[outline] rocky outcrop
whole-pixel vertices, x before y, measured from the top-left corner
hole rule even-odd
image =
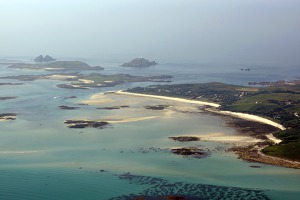
[[[193,147],[185,147],[181,148],[172,148],[171,151],[173,154],[180,155],[185,157],[200,158],[204,158],[208,156],[209,156],[209,152],[207,152],[201,149]]]
[[[55,59],[48,55],[47,54],[44,58],[43,55],[40,55],[33,60],[36,62],[48,62],[55,61]]]
[[[15,120],[16,118],[16,114],[14,113],[0,113],[0,121]]]
[[[109,123],[104,121],[100,121],[84,120],[66,120],[65,123],[68,126],[66,127],[73,128],[86,128],[88,127],[93,128],[97,128],[102,129],[108,125],[109,125]]]
[[[189,136],[180,136],[176,137],[169,137],[169,139],[176,141],[183,142],[198,141],[200,141],[200,138],[199,137]]]

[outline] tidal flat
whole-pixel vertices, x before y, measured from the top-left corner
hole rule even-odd
[[[179,196],[188,199],[211,198],[222,199],[223,197],[241,199],[253,198],[260,199],[297,199],[299,195],[300,174],[299,170],[258,163],[249,162],[239,159],[235,153],[227,151],[236,143],[252,142],[253,137],[242,135],[222,118],[205,112],[197,106],[182,102],[176,102],[167,100],[114,94],[107,91],[112,89],[90,90],[68,90],[55,87],[63,81],[57,80],[37,80],[33,82],[26,81],[21,85],[1,85],[2,96],[15,96],[19,98],[6,100],[0,102],[2,113],[16,113],[17,119],[13,120],[0,122],[1,129],[0,140],[0,192],[3,199],[20,199],[28,197],[32,199],[102,199],[163,198],[167,196]],[[79,129],[70,129],[63,123],[67,120],[101,120],[111,124],[107,127],[102,129],[90,127]],[[173,154],[170,150],[189,147],[197,148],[209,153],[206,157],[196,158]],[[202,138],[198,141],[190,141],[184,142],[172,140],[168,137],[179,137],[189,136]],[[80,107],[77,109],[61,109],[62,104],[71,107]],[[113,87],[114,91],[133,86],[126,85],[121,87]]]

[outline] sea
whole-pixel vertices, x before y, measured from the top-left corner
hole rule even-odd
[[[220,133],[227,135],[237,134],[233,127],[228,127],[223,119],[203,113],[179,113],[169,116],[161,111],[146,110],[144,106],[161,104],[160,100],[135,101],[124,96],[95,105],[79,104],[96,94],[114,90],[126,89],[139,86],[147,86],[159,83],[128,83],[114,87],[90,89],[65,89],[55,86],[65,81],[53,80],[20,81],[12,79],[0,79],[0,83],[24,83],[20,85],[0,85],[0,97],[13,96],[18,98],[0,101],[0,113],[16,113],[18,119],[0,122],[0,199],[7,200],[80,200],[84,199],[93,200],[137,199],[141,196],[145,199],[162,199],[169,195],[183,196],[188,199],[299,199],[300,193],[300,170],[244,161],[228,150],[233,144],[208,141],[180,142],[169,139],[169,137],[187,135],[204,135]],[[173,75],[172,82],[166,84],[221,82],[247,86],[249,82],[293,80],[299,76],[299,66],[269,66],[232,64],[161,63],[153,67],[138,69],[120,67],[121,62],[98,59],[84,59],[83,61],[93,66],[100,65],[105,68],[101,74],[114,74],[123,73],[133,75]],[[71,119],[102,119],[123,121],[119,123],[113,123],[104,129],[96,128],[71,129],[63,121]],[[175,147],[196,147],[209,151],[209,156],[202,158],[189,157],[172,154],[170,150]],[[8,69],[6,64],[0,64],[0,77],[29,74],[51,74],[55,72],[30,70]],[[116,109],[98,109],[99,107],[125,105],[131,104],[128,108]],[[28,61],[28,58],[1,58],[0,62],[15,61]],[[63,110],[58,107],[62,105],[80,107],[75,110]],[[127,120],[130,119],[139,119],[144,117],[150,117],[144,120]],[[250,71],[240,70],[249,67]],[[79,73],[92,73],[87,71]]]

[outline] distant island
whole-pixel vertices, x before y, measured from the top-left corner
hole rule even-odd
[[[120,66],[125,67],[141,68],[157,65],[158,64],[154,61],[150,61],[143,58],[136,58],[134,59],[129,62],[125,63]]]
[[[78,70],[101,70],[105,69],[99,66],[93,67],[92,67],[87,64],[83,62],[77,61],[53,61],[55,62],[43,63],[34,64],[28,63],[19,63],[11,64],[8,68],[25,69],[42,70],[51,71],[55,71]]]
[[[117,85],[126,83],[131,82],[171,82],[172,76],[168,75],[143,76],[132,76],[128,74],[122,74],[106,75],[95,73],[88,74],[72,73],[59,73],[55,74],[25,75],[10,76],[0,77],[0,79],[15,79],[21,81],[31,81],[43,79],[58,80],[67,81],[71,81],[71,83],[63,84],[56,85],[61,88],[74,89],[84,89],[104,87],[112,87]]]
[[[48,55],[47,54],[44,58],[43,55],[41,55],[37,57],[33,60],[36,62],[51,62],[57,60],[53,58],[52,57]]]

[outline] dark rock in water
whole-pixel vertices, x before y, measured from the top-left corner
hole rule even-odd
[[[167,105],[157,105],[153,106],[145,106],[146,109],[155,110],[165,110],[163,109],[170,107]]]
[[[90,89],[88,87],[80,86],[69,84],[59,84],[56,86],[60,88],[71,89]]]
[[[184,142],[195,141],[199,141],[200,139],[199,137],[189,136],[178,136],[176,137],[169,137],[169,139],[171,139],[175,141]]]
[[[201,149],[193,147],[188,147],[186,148],[175,148],[171,149],[171,151],[172,153],[177,155],[181,155],[185,157],[202,158],[208,157],[209,153],[204,151]]]
[[[18,98],[16,97],[0,97],[0,100],[8,100]]]
[[[110,124],[108,122],[100,121],[101,122],[97,121],[83,120],[66,120],[64,123],[70,128],[87,128],[87,127],[103,129],[106,126]]]
[[[81,108],[79,107],[74,107],[62,105],[63,106],[59,106],[60,109],[67,110],[72,110]]]
[[[122,64],[121,66],[124,67],[131,67],[140,68],[147,67],[155,65],[156,65],[158,64],[154,61],[150,62],[150,61],[143,58],[137,58],[135,59],[134,59],[131,61],[127,63]]]
[[[261,166],[257,166],[253,165],[248,167],[255,168],[261,168]]]
[[[112,110],[124,108],[128,108],[130,106],[114,106],[110,107],[100,107],[96,109],[108,110]]]
[[[66,97],[63,99],[68,99],[77,98],[77,96],[68,96],[70,97]]]

